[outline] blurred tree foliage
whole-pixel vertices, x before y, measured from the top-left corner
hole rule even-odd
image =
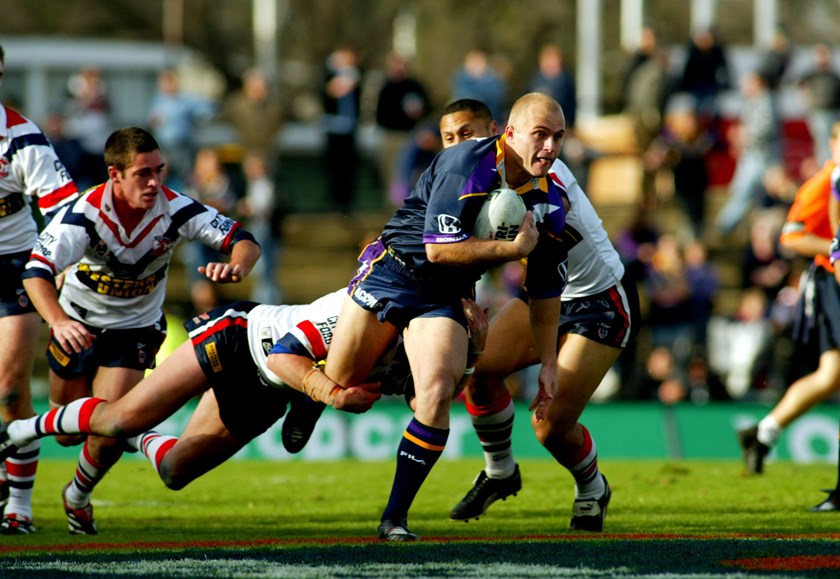
[[[556,43],[564,50],[568,67],[574,71],[576,55],[576,0],[472,0],[468,2],[457,0],[278,0],[286,3],[285,19],[280,30],[278,46],[284,83],[302,91],[315,89],[320,82],[323,63],[330,51],[341,43],[357,47],[367,70],[381,70],[385,55],[392,45],[394,17],[402,10],[413,11],[417,24],[417,55],[413,65],[415,73],[426,82],[438,106],[448,100],[450,80],[469,48],[483,47],[508,77],[511,97],[520,94],[535,66],[538,47],[546,42]],[[0,33],[10,35],[60,35],[72,37],[117,38],[163,41],[164,0],[140,2],[133,0],[0,0]],[[236,87],[241,72],[253,63],[252,4],[250,0],[182,0],[184,8],[183,43],[201,53],[225,76],[231,89]],[[835,25],[838,0],[780,0],[779,15],[795,43],[810,44],[816,38],[829,42],[840,42],[840,31]],[[602,60],[605,103],[607,110],[617,101],[617,83],[628,57],[619,45],[619,22],[620,0],[603,0]],[[687,42],[690,26],[688,1],[646,0],[647,18],[656,25],[663,45],[678,45]],[[725,44],[752,44],[753,0],[717,0],[717,28]]]

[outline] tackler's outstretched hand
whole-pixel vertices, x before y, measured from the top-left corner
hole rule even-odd
[[[536,420],[540,421],[546,417],[553,402],[557,391],[557,387],[556,370],[544,364],[541,368],[538,381],[538,392],[528,410],[534,411]]]
[[[375,402],[381,398],[380,382],[372,383],[358,384],[348,388],[342,388],[336,392],[332,405],[336,409],[353,413],[363,413],[370,409]]]

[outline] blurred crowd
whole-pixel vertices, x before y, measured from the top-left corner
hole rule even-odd
[[[596,398],[705,402],[713,400],[776,400],[803,367],[789,364],[795,348],[790,337],[801,274],[808,262],[784,252],[777,240],[797,187],[831,160],[828,148],[830,126],[840,117],[840,78],[827,45],[813,45],[811,69],[793,79],[789,67],[794,47],[781,27],[772,45],[759,55],[755,67],[736,78],[728,61],[727,49],[712,29],[697,30],[686,42],[684,63],[677,75],[652,26],[645,27],[637,50],[628,56],[621,85],[623,116],[631,120],[636,152],[643,168],[635,216],[621,230],[609,231],[629,273],[640,287],[645,329],[634,347],[625,352]],[[282,266],[282,228],[289,204],[283,184],[278,137],[290,116],[290,103],[263,70],[249,69],[222,99],[214,100],[182,91],[177,70],[161,70],[156,94],[148,104],[147,126],[161,143],[168,165],[168,185],[245,221],[264,249],[252,299],[276,304],[283,301],[276,273]],[[358,140],[361,124],[371,122],[379,134],[376,164],[383,208],[399,206],[441,147],[436,115],[447,102],[435,102],[407,58],[394,52],[378,63],[362,63],[355,47],[340,46],[324,61],[320,95],[324,184],[331,210],[345,216],[354,213],[360,156]],[[526,91],[546,92],[561,103],[567,119],[567,134],[563,157],[586,187],[588,162],[597,155],[576,133],[576,82],[559,45],[541,46],[527,86],[509,87],[505,68],[483,49],[470,50],[450,81],[449,99],[472,97],[484,101],[502,126],[510,102]],[[42,126],[81,190],[107,179],[100,152],[112,127],[108,89],[97,69],[89,68],[71,77],[65,106],[45,119]],[[779,110],[780,87],[795,87],[802,99],[809,143],[805,154],[792,155],[791,133]],[[492,311],[522,280],[522,270],[510,263],[483,280],[479,294]],[[222,121],[234,131],[235,143],[206,146],[197,137],[203,124]],[[190,281],[194,311],[205,311],[219,302],[213,286],[197,278]],[[738,89],[740,113],[736,119],[722,115],[721,94]],[[527,372],[510,384],[524,397],[530,396]],[[198,245],[184,258],[191,264],[209,261]]]

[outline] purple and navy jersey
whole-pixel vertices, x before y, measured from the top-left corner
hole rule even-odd
[[[497,168],[503,157],[503,143],[497,138],[470,140],[442,151],[423,174],[405,203],[386,224],[382,236],[383,242],[406,260],[423,283],[445,283],[454,289],[475,283],[487,269],[487,265],[449,266],[429,263],[426,255],[425,243],[457,243],[471,237],[477,215],[488,194],[502,185]],[[559,179],[535,178],[515,189],[534,216],[540,235],[537,246],[529,256],[526,281],[531,296],[537,298],[557,297],[565,285],[567,251],[562,240],[565,218],[564,200],[568,194]]]

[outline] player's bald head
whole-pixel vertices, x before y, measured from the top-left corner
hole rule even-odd
[[[565,125],[565,116],[559,103],[553,98],[543,93],[535,92],[524,94],[514,104],[509,115],[508,124],[514,127],[521,127],[528,124],[533,118],[548,116],[561,118]]]

